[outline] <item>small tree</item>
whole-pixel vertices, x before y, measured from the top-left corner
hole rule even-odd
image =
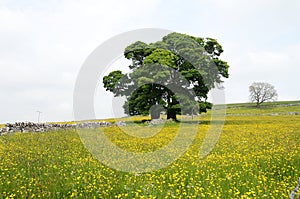
[[[259,107],[263,102],[270,101],[276,101],[278,96],[277,92],[274,87],[274,86],[268,83],[262,82],[254,82],[249,88],[250,95],[250,99],[251,101],[256,103],[256,107]]]

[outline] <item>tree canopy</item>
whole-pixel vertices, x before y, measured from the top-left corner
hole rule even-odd
[[[268,83],[264,82],[254,82],[249,88],[250,95],[250,99],[251,101],[256,103],[256,107],[259,107],[263,102],[270,101],[274,101],[276,100],[278,95],[276,90],[275,90],[274,86]]]
[[[223,82],[222,78],[228,78],[228,71],[229,65],[224,61],[219,58],[223,51],[222,47],[215,39],[209,38],[202,38],[173,32],[167,35],[160,41],[153,43],[147,44],[139,40],[125,48],[124,54],[125,58],[131,60],[130,68],[131,72],[127,74],[123,74],[120,70],[114,71],[103,78],[103,84],[107,91],[113,92],[115,96],[125,96],[127,100],[123,106],[126,114],[133,115],[146,115],[150,113],[152,119],[159,117],[159,112],[165,110],[167,114],[167,118],[176,119],[176,114],[191,114],[204,112],[212,106],[207,100],[207,95],[209,91],[217,85]]]

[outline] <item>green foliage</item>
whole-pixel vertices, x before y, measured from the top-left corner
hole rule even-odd
[[[124,77],[123,76],[122,72],[119,70],[115,71],[114,71],[109,74],[109,75],[104,77],[103,80],[104,87],[105,87],[107,91],[109,91],[113,92],[116,87],[116,85],[120,78]]]
[[[215,39],[209,38],[201,38],[173,32],[162,38],[162,40],[154,43],[148,44],[138,41],[125,48],[124,57],[132,61],[130,67],[131,73],[122,75],[121,71],[114,71],[103,78],[104,87],[109,91],[113,92],[117,96],[121,95],[127,97],[127,101],[124,105],[125,113],[132,115],[140,114],[145,115],[149,114],[149,110],[152,106],[160,104],[167,112],[167,118],[176,119],[176,114],[191,114],[204,112],[212,106],[206,102],[208,92],[218,84],[223,82],[222,78],[228,78],[228,63],[218,58],[223,51],[222,47]],[[172,85],[173,90],[169,87]]]

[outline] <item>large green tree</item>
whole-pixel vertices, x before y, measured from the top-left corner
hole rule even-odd
[[[125,113],[131,115],[146,115],[150,113],[152,119],[159,118],[160,111],[165,110],[167,113],[167,118],[176,119],[176,114],[192,114],[202,112],[206,112],[207,109],[211,108],[211,104],[207,102],[207,95],[210,90],[222,82],[222,78],[228,78],[228,64],[219,58],[223,51],[222,47],[215,39],[209,38],[202,38],[173,32],[162,38],[162,40],[154,43],[148,44],[138,41],[130,45],[124,50],[124,57],[132,61],[130,66],[131,72],[127,74],[123,74],[120,70],[114,71],[103,78],[103,83],[106,90],[113,92],[115,96],[125,96],[127,100],[124,105]]]

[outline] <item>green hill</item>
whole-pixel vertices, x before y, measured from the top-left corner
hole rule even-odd
[[[196,135],[189,147],[185,149],[185,153],[167,166],[157,170],[152,170],[147,173],[139,173],[119,171],[108,166],[107,162],[100,161],[87,150],[76,130],[60,130],[43,133],[17,133],[0,136],[0,198],[162,198],[284,198],[288,198],[288,194],[295,188],[300,172],[300,115],[295,113],[300,111],[300,101],[284,102],[266,103],[260,108],[254,108],[252,104],[227,104],[227,114],[225,123],[215,145],[208,138],[208,144],[212,144],[213,148],[204,158],[199,157],[203,141],[210,127],[210,113],[197,117],[200,121]],[[109,141],[122,150],[129,151],[128,160],[122,163],[125,165],[132,161],[140,161],[142,165],[162,164],[169,160],[170,154],[177,154],[177,148],[182,149],[184,142],[180,143],[162,155],[160,161],[156,160],[148,161],[144,159],[131,159],[130,153],[152,153],[166,146],[176,138],[181,123],[171,122],[165,125],[149,126],[138,124],[138,128],[134,129],[131,125],[120,127],[107,127],[99,129],[87,129],[82,132],[91,137],[91,141],[95,142],[94,149],[106,154],[110,158],[105,161],[118,161],[113,150],[104,151],[105,146],[99,136],[102,131]],[[186,122],[180,138],[184,141],[191,138],[191,124]],[[146,133],[154,134],[148,137],[135,137]],[[136,121],[146,117],[137,117],[131,121]],[[131,118],[121,118],[130,121]]]

